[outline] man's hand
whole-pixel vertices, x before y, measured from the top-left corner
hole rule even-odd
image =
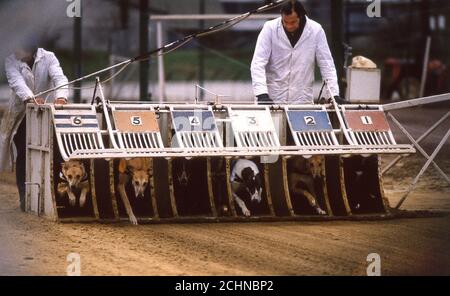
[[[339,96],[334,96],[334,98],[337,104],[341,105],[343,104],[347,104],[347,101]]]
[[[263,105],[269,105],[274,103],[270,98],[268,94],[262,94],[257,96],[258,102],[258,104]]]
[[[62,97],[55,99],[54,104],[57,105],[63,105],[67,104],[67,99]]]
[[[43,105],[45,102],[46,101],[42,98],[28,98],[28,99],[24,101],[24,103],[25,105],[29,103],[34,103],[39,105]]]

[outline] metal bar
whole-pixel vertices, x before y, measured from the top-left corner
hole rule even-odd
[[[312,146],[309,142],[308,138],[307,137],[306,133],[303,133],[301,134],[306,146]]]
[[[325,146],[329,146],[332,144],[330,143],[329,143],[325,136],[324,132],[320,132],[320,136],[322,140],[325,144]]]
[[[426,152],[405,128],[398,121],[393,115],[389,113],[389,115],[393,121],[402,131],[408,138],[422,155],[428,160],[430,160],[430,157]],[[432,163],[435,168],[443,177],[450,185],[450,179],[440,168],[432,159]]]
[[[431,163],[433,163],[435,158],[442,148],[448,139],[450,135],[450,129],[449,129],[446,134],[428,160],[419,173],[416,177],[406,193],[401,199],[396,206],[396,209],[399,209],[410,193],[412,191],[415,189],[416,185],[420,178],[423,174],[428,168]]]
[[[83,146],[81,134],[79,132],[77,135],[78,139],[78,143],[79,143],[81,149],[87,149],[85,148],[87,147]]]
[[[388,145],[392,144],[389,138],[386,134],[386,132],[383,132],[382,134],[385,139],[387,143],[387,145]]]
[[[417,144],[418,144],[423,140],[445,121],[450,115],[450,111],[449,111],[438,121],[423,134],[416,140]],[[384,174],[392,168],[397,162],[401,160],[404,156],[398,156],[391,162],[382,170],[382,174]]]
[[[382,106],[383,110],[385,111],[389,111],[408,108],[429,104],[446,101],[450,101],[450,93],[445,94],[421,98],[405,101],[387,104]]]
[[[337,145],[337,143],[338,143],[336,138],[334,134],[334,133],[325,132],[325,134],[330,143],[330,145]]]
[[[144,144],[144,148],[146,149],[150,148],[146,135],[148,134],[146,133],[142,134],[140,134],[142,139],[142,141]]]
[[[309,132],[308,133],[307,131],[306,136],[308,139],[309,144],[310,142],[310,146],[316,146],[313,141]]]
[[[372,132],[369,132],[367,133],[372,141],[373,145],[378,145],[376,140]]]
[[[259,134],[265,147],[271,146],[270,145],[269,138],[267,136],[264,132],[260,132]]]
[[[97,136],[93,134],[90,134],[90,138],[89,136],[90,139],[92,135],[92,140],[94,149],[99,149],[97,142]]]
[[[305,146],[305,143],[303,141],[302,134],[299,132],[296,133],[296,134],[298,142],[300,142],[297,144],[301,144],[298,146]]]
[[[69,150],[70,154],[74,152],[74,149],[72,143],[71,134],[67,134],[67,138],[69,145],[70,149]]]
[[[364,143],[357,132],[355,132],[354,131],[353,136],[356,140],[356,143],[354,144],[364,145]]]
[[[260,147],[264,147],[266,146],[262,136],[261,133],[257,132],[256,134],[255,132],[255,136],[257,140],[257,142]]]
[[[85,148],[82,149],[89,149],[90,147],[87,142],[86,139],[86,138],[88,134],[83,134],[82,137],[84,145]]]
[[[159,96],[159,101],[161,104],[164,100],[165,94],[165,78],[164,59],[164,55],[159,54],[157,59],[158,63],[158,74]],[[156,24],[157,35],[156,36],[157,47],[160,48],[163,46],[162,28],[162,24],[159,20]]]
[[[158,21],[174,21],[179,20],[177,21],[184,20],[226,20],[242,16],[237,14],[177,14],[173,14],[171,15],[151,15],[149,20]],[[265,20],[278,18],[280,16],[277,14],[262,14],[258,15],[252,15],[247,18],[247,20]]]
[[[153,143],[152,138],[151,140],[150,135],[153,135],[148,133],[146,135],[147,140],[149,144],[150,148],[156,148],[156,147]]]
[[[377,145],[381,145],[379,146],[383,145],[383,144],[379,136],[379,132],[375,132],[377,133],[374,133],[374,136],[376,140]]]
[[[255,136],[255,132],[249,132],[249,137],[254,145],[254,147],[260,147],[262,146],[258,145],[257,138]]]
[[[424,97],[426,83],[428,70],[428,66],[430,55],[431,40],[431,36],[428,36],[426,40],[425,56],[424,56],[422,73],[420,91],[420,97]]]
[[[196,147],[199,148],[205,147],[206,146],[202,145],[202,142],[200,138],[198,133],[197,132],[193,132],[192,134],[195,144],[196,142]]]

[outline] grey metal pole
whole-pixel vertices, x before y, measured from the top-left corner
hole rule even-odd
[[[164,101],[166,93],[165,88],[165,74],[164,59],[164,55],[159,54],[157,59],[158,63],[158,71],[159,93],[159,102],[161,103]],[[162,23],[161,21],[157,21],[156,26],[157,34],[156,39],[157,43],[157,47],[162,47],[163,45],[163,40]]]
[[[344,86],[342,78],[344,77],[343,68],[344,64],[343,60],[344,54],[343,43],[344,39],[344,35],[343,14],[343,0],[330,0],[331,14],[332,41],[332,48],[333,56],[335,63],[341,95],[343,95],[343,86]]]
[[[74,73],[75,77],[81,77],[82,73],[82,17],[74,17],[74,25],[73,46],[74,68]],[[81,90],[76,88],[81,88],[82,84],[81,80],[75,83],[74,85],[76,89],[74,91],[74,95],[73,99],[74,103],[81,103]]]
[[[140,4],[139,21],[139,54],[143,55],[149,52],[149,15],[148,11],[149,5],[148,0],[140,0]],[[148,59],[139,62],[140,91],[140,99],[144,101],[149,101],[150,99],[148,91],[149,70],[150,66]]]
[[[204,87],[205,79],[204,75],[205,73],[205,67],[204,63],[205,55],[205,51],[202,45],[202,41],[201,40],[197,40],[199,45],[198,46],[198,75],[199,85]],[[199,12],[201,15],[205,14],[205,1],[203,0],[199,0]],[[202,89],[200,89],[199,96],[199,101],[203,101],[204,97],[204,93]],[[201,20],[199,23],[200,29],[203,30],[205,25],[205,21]]]

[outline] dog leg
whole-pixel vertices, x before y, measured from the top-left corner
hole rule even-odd
[[[314,196],[309,192],[305,190],[303,190],[303,194],[307,199],[310,205],[316,210],[317,214],[321,215],[325,215],[326,213],[325,211],[321,209],[316,200]]]
[[[67,192],[69,198],[69,202],[70,206],[74,207],[76,204],[76,197],[73,192],[69,189]]]
[[[247,207],[246,206],[244,201],[238,196],[234,193],[233,192],[233,196],[237,204],[238,204],[242,211],[244,215],[244,216],[249,217],[251,214]]]
[[[64,182],[60,182],[62,183],[58,183],[57,190],[58,194],[62,197],[63,197],[67,194],[68,190],[68,184]]]
[[[125,184],[121,182],[118,186],[117,189],[118,187],[119,194],[125,207],[127,214],[129,217],[130,222],[134,225],[138,225],[138,222],[134,214],[130,203],[125,190]]]

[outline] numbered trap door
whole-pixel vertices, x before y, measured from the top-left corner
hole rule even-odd
[[[325,110],[316,111],[298,110],[291,110],[287,109],[286,114],[289,126],[296,146],[303,147],[315,147],[319,146],[323,148],[325,146],[338,146],[339,144],[330,121],[328,114]]]
[[[162,139],[157,119],[157,115],[154,110],[148,111],[113,110],[112,115],[113,113],[114,124],[115,128],[114,133],[115,140],[118,146],[122,149],[126,149],[126,153],[138,152],[140,153],[148,151],[154,151],[158,149],[164,148]]]
[[[154,218],[158,216],[157,204],[154,201],[155,198],[153,188],[154,184],[153,179],[153,163],[151,159],[147,159],[141,158],[141,160],[146,162],[149,164],[150,168],[146,175],[141,172],[135,171],[135,173],[139,173],[139,176],[145,176],[149,179],[135,178],[134,179],[132,170],[127,169],[124,173],[120,171],[119,167],[127,161],[123,159],[114,159],[112,162],[113,173],[114,178],[113,180],[115,195],[115,199],[117,202],[117,209],[120,219],[128,219],[128,215],[125,207],[124,198],[128,199],[128,201],[134,214],[138,220]],[[125,179],[124,187],[126,196],[122,196],[119,186]],[[142,192],[136,193],[142,188]]]
[[[382,213],[386,212],[387,206],[384,196],[382,184],[380,180],[379,167],[379,159],[378,155],[373,155],[367,158],[360,156],[354,156],[347,158],[341,158],[344,174],[345,185],[346,193],[351,213],[356,214],[361,214]]]
[[[169,175],[170,173],[169,179],[171,190],[171,197],[174,210],[175,216],[187,217],[202,216],[212,216],[212,210],[210,200],[210,193],[208,187],[208,171],[207,158],[203,157],[189,159],[181,158],[173,158],[169,160]]]
[[[268,108],[251,110],[239,110],[228,107],[228,115],[231,120],[231,124],[237,147],[252,148],[272,148],[280,147],[279,139],[273,123],[272,117]]]
[[[289,195],[291,200],[292,209],[296,215],[327,215],[331,214],[330,208],[326,193],[325,162],[325,156],[314,156],[308,159],[306,159],[300,156],[295,156],[287,160],[287,175]]]
[[[236,200],[235,195],[245,204],[245,206],[250,212],[250,217],[261,216],[273,216],[274,214],[271,208],[273,208],[271,197],[269,198],[268,184],[266,182],[266,168],[259,157],[254,157],[250,159],[238,158],[231,161],[230,167],[229,184],[231,191],[231,196],[234,208],[237,216],[244,216],[243,209]],[[248,169],[252,168],[255,180],[248,183],[243,180],[243,173],[242,168]],[[256,192],[260,192],[260,196],[256,199],[251,196]]]
[[[101,132],[96,110],[94,106],[87,106],[83,108],[78,107],[73,109],[69,107],[59,110],[52,106],[52,113],[56,137],[60,153],[63,160],[94,157],[97,153],[102,152],[105,148],[101,134]]]
[[[383,111],[372,111],[368,110],[360,111],[352,110],[343,112],[349,133],[354,145],[373,146],[388,146],[397,145],[393,136],[389,125]]]
[[[54,155],[53,181],[55,195],[54,197],[58,220],[60,220],[85,218],[96,219],[96,209],[97,205],[93,197],[93,184],[91,176],[92,170],[92,164],[90,160],[77,160],[63,161],[58,155]],[[80,180],[78,182],[74,180]]]
[[[173,139],[173,144],[175,147],[188,148],[195,150],[206,150],[223,147],[223,143],[219,133],[214,115],[211,109],[205,110],[176,110],[172,109],[171,112],[172,124],[175,132],[175,136]]]

